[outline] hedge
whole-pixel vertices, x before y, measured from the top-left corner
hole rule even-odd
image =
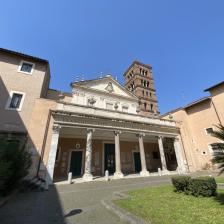
[[[191,177],[187,176],[176,176],[178,177],[173,177],[172,179],[172,183],[175,188],[177,192],[187,192],[188,190],[188,188]]]
[[[203,196],[207,197],[214,196],[216,194],[217,186],[215,179],[212,177],[197,177],[199,178],[194,178],[190,180],[189,187],[189,191],[190,191],[192,195],[197,196]]]
[[[208,197],[213,196],[216,194],[217,186],[215,179],[212,177],[207,177],[209,176],[202,177],[192,178],[188,176],[177,176],[179,177],[174,177],[172,178],[172,182],[174,187],[177,192],[185,192],[186,194],[190,194],[196,196],[203,196]]]

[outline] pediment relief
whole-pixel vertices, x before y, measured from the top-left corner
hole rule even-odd
[[[106,87],[105,90],[106,90],[111,93],[112,92],[114,92],[114,88],[113,87],[112,82],[109,82]]]

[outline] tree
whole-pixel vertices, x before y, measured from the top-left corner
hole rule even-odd
[[[30,154],[26,151],[25,146],[25,142],[21,141],[21,138],[20,140],[16,139],[7,140],[6,138],[2,138],[1,140],[0,138],[0,194],[5,195],[9,193],[14,189],[18,187],[18,185],[23,178],[28,174],[28,170],[31,165],[31,158]]]
[[[216,126],[217,128],[218,129],[213,131],[212,135],[222,141],[220,142],[218,142],[213,144],[213,148],[214,152],[212,161],[213,163],[218,164],[220,170],[220,174],[224,172],[224,126],[220,124]]]

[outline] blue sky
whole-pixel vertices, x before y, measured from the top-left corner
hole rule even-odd
[[[212,85],[224,80],[224,1],[220,0],[153,0],[66,0],[62,1],[56,0],[22,0],[18,1],[9,0],[0,2],[1,11],[0,16],[0,47],[11,49],[50,60],[51,72],[51,88],[70,91],[69,83],[74,80],[76,75],[84,75],[85,79],[99,78],[100,73],[110,73],[118,77],[119,82],[123,83],[123,73],[135,58],[144,63],[152,65],[159,103],[159,110],[163,113],[186,104],[207,94],[202,91]]]

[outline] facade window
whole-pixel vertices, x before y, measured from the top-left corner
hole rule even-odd
[[[25,95],[25,93],[12,91],[10,94],[10,96],[7,102],[5,109],[12,110],[21,110]]]
[[[113,103],[106,103],[106,109],[111,110],[113,110]]]
[[[20,65],[18,69],[18,71],[24,73],[28,74],[32,74],[34,68],[34,64],[26,61],[21,61]]]
[[[151,112],[153,109],[153,104],[150,104]]]
[[[150,97],[152,97],[152,93],[150,91]]]
[[[148,97],[148,92],[146,90],[146,94]]]
[[[144,97],[144,90],[142,90],[142,94]]]
[[[128,107],[126,106],[122,106],[122,112],[123,112],[127,113],[128,111]]]
[[[206,133],[206,134],[210,135],[213,134],[213,129],[214,128],[210,127],[205,129]]]

